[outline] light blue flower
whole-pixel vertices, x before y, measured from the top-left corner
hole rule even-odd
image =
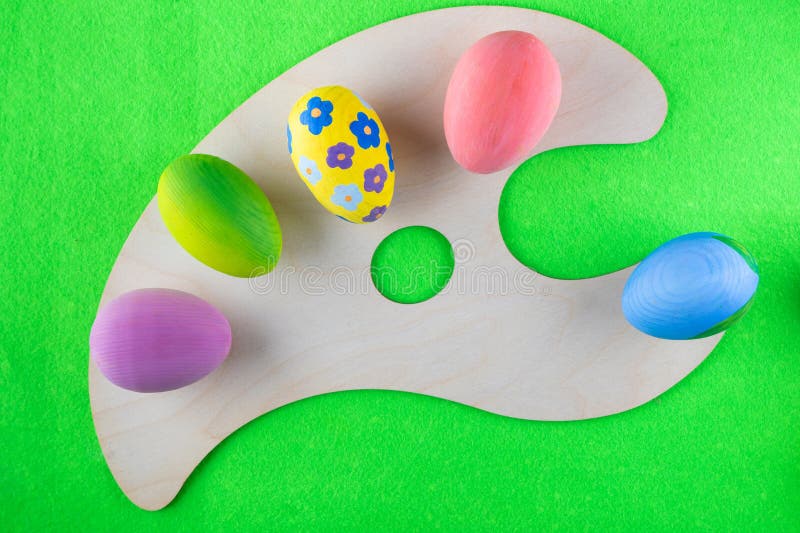
[[[319,135],[325,126],[329,126],[332,122],[331,112],[333,111],[333,106],[332,102],[326,100],[322,100],[318,95],[310,99],[307,104],[307,109],[301,113],[299,119],[302,124],[307,126],[313,135]]]
[[[316,185],[322,178],[321,172],[320,172],[316,163],[312,160],[304,156],[300,156],[298,163],[298,170],[302,177],[308,181],[312,185]]]
[[[288,143],[288,151],[291,156],[292,153],[292,134],[289,126],[287,123],[286,131]]]
[[[380,131],[376,121],[370,118],[364,112],[357,112],[357,120],[353,121],[349,126],[352,133],[356,136],[359,145],[363,150],[371,147],[378,147],[380,143]]]
[[[335,204],[349,211],[355,211],[363,198],[363,194],[356,184],[350,184],[346,185],[339,185],[334,188],[334,192],[330,200]]]

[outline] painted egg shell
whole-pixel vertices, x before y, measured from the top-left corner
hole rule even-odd
[[[344,87],[330,86],[312,90],[296,102],[289,115],[287,130],[289,154],[300,177],[319,202],[332,213],[350,222],[359,223],[373,222],[382,217],[391,202],[394,189],[395,169],[390,142],[383,124],[375,111],[355,93]]]
[[[561,78],[558,64],[546,46],[532,34],[519,31],[504,31],[489,35],[478,41],[461,56],[450,79],[444,106],[444,130],[449,148],[455,160],[468,171],[482,174],[496,172],[519,162],[528,156],[547,130],[556,114],[561,99]]]
[[[665,339],[690,339],[706,337],[723,331],[743,316],[749,308],[759,281],[758,269],[753,258],[743,246],[729,237],[715,233],[692,233],[669,241],[655,250],[640,263],[628,279],[623,292],[622,307],[625,316],[632,325],[646,334]]]
[[[280,256],[282,245],[282,237],[277,217],[267,197],[253,180],[233,164],[211,155],[189,154],[174,160],[164,171],[159,182],[157,195],[159,210],[167,228],[180,245],[199,261],[223,273],[239,277],[251,277],[265,274],[274,268]]]
[[[219,366],[228,355],[231,345],[231,330],[227,319],[215,308],[200,298],[181,291],[165,289],[141,289],[124,294],[103,307],[98,314],[90,332],[90,350],[92,359],[104,376],[119,387],[138,392],[162,392],[186,386],[206,376]]]

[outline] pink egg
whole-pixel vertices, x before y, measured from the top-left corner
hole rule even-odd
[[[162,392],[186,386],[204,377],[218,367],[228,355],[231,345],[231,328],[224,315],[202,299],[181,291],[165,289],[141,289],[124,294],[103,307],[97,315],[90,334],[90,348],[91,358],[106,378],[119,387],[138,392]]]
[[[532,34],[519,31],[503,31],[486,36],[477,42],[462,55],[450,80],[444,105],[444,129],[448,145],[455,160],[467,170],[478,173],[491,173],[501,170],[521,161],[528,156],[550,126],[558,108],[561,96],[561,78],[557,62],[546,46]]]

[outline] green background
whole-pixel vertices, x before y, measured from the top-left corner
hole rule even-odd
[[[695,372],[653,402],[617,416],[571,423],[544,423],[510,419],[433,398],[380,391],[347,392],[304,400],[257,419],[224,442],[202,463],[172,505],[157,513],[142,512],[123,496],[106,467],[93,430],[87,391],[88,334],[107,275],[128,233],[154,192],[161,169],[196,143],[252,93],[307,56],[348,35],[399,16],[455,4],[451,0],[288,2],[42,2],[1,0],[0,5],[0,337],[0,529],[198,530],[207,528],[334,529],[342,527],[623,529],[800,529],[800,199],[800,103],[800,3],[793,1],[537,1],[513,3],[564,15],[600,31],[642,59],[663,82],[671,107],[663,130],[651,142],[630,146],[577,147],[543,154],[524,164],[511,178],[500,213],[509,247],[530,265],[555,277],[592,277],[633,264],[666,239],[691,231],[713,229],[744,242],[758,260],[763,275],[754,307]]]

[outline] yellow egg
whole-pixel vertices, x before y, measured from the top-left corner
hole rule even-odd
[[[354,223],[372,222],[382,217],[391,202],[394,189],[395,170],[389,138],[377,113],[353,91],[340,86],[330,86],[312,90],[297,101],[290,112],[287,129],[288,147],[293,163],[300,177],[318,201],[332,213]]]

